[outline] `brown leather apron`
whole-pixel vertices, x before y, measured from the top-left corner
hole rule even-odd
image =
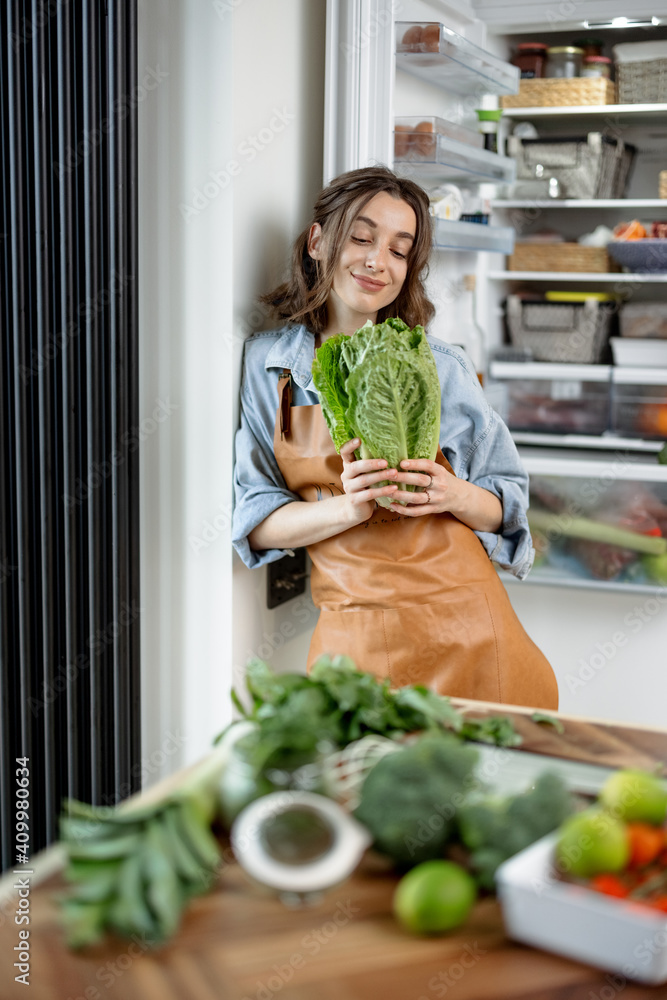
[[[555,709],[558,704],[557,683],[550,664],[523,629],[481,542],[472,530],[448,512],[409,519],[379,506],[369,520],[310,546],[312,598],[321,611],[309,648],[308,669],[321,653],[348,654],[360,668],[391,680],[393,686],[421,683],[450,696]],[[340,476],[344,465],[334,446],[319,405],[290,406],[289,375],[283,375],[278,381],[278,404],[274,434],[275,457],[288,488],[310,503],[344,493]],[[452,473],[451,466],[439,448],[436,461]]]

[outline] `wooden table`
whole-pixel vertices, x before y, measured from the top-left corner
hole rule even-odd
[[[498,903],[492,897],[480,900],[463,929],[436,939],[418,939],[401,930],[391,915],[391,900],[397,877],[370,854],[352,879],[330,893],[315,907],[292,910],[249,884],[228,854],[216,889],[191,903],[178,934],[160,951],[149,951],[140,939],[130,942],[109,938],[101,945],[76,954],[65,949],[52,896],[61,884],[58,874],[30,887],[30,989],[14,982],[14,947],[18,942],[18,928],[13,922],[13,905],[0,920],[0,1000],[28,997],[32,1000],[238,1000],[376,1000],[435,1000],[441,996],[458,1000],[611,1000],[620,994],[623,1000],[667,997],[667,986],[647,988],[548,953],[513,944],[505,937]],[[487,711],[509,713],[523,736],[525,750],[612,766],[662,767],[667,775],[667,733],[562,717],[565,733],[532,722],[525,711],[460,702],[482,714]]]

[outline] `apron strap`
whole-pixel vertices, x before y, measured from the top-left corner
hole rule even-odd
[[[292,377],[290,369],[284,369],[278,380],[278,387],[280,414],[280,424],[281,440],[290,435],[291,423],[292,389]]]

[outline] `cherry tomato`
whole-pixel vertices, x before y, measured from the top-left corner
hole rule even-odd
[[[623,898],[627,897],[629,890],[619,878],[612,874],[599,874],[591,879],[590,884],[592,888],[601,893],[619,898]]]
[[[630,848],[630,856],[629,867],[638,868],[648,865],[660,855],[665,846],[665,834],[662,828],[639,822],[630,822],[627,826]]]

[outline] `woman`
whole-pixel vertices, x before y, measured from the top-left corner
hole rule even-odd
[[[312,560],[311,595],[321,611],[309,651],[308,666],[323,652],[350,655],[361,668],[391,679],[393,687],[420,682],[452,696],[556,709],[558,688],[550,665],[519,624],[491,560],[523,579],[531,567],[533,552],[526,518],[527,479],[506,426],[488,405],[467,359],[447,344],[429,338],[442,388],[440,448],[435,460],[403,461],[400,469],[388,469],[385,460],[355,460],[359,440],[350,441],[336,454],[312,382],[311,367],[315,352],[328,337],[341,332],[351,335],[369,319],[375,323],[397,315],[410,326],[426,325],[435,312],[422,287],[432,243],[427,194],[419,187],[380,166],[352,171],[335,179],[318,197],[312,223],[295,242],[290,279],[266,297],[285,326],[253,336],[246,342],[241,403],[241,424],[236,441],[234,545],[247,566],[258,566],[281,557],[287,550],[306,545]],[[389,510],[375,503],[382,496],[393,498]],[[423,493],[403,490],[405,483],[424,487]]]

